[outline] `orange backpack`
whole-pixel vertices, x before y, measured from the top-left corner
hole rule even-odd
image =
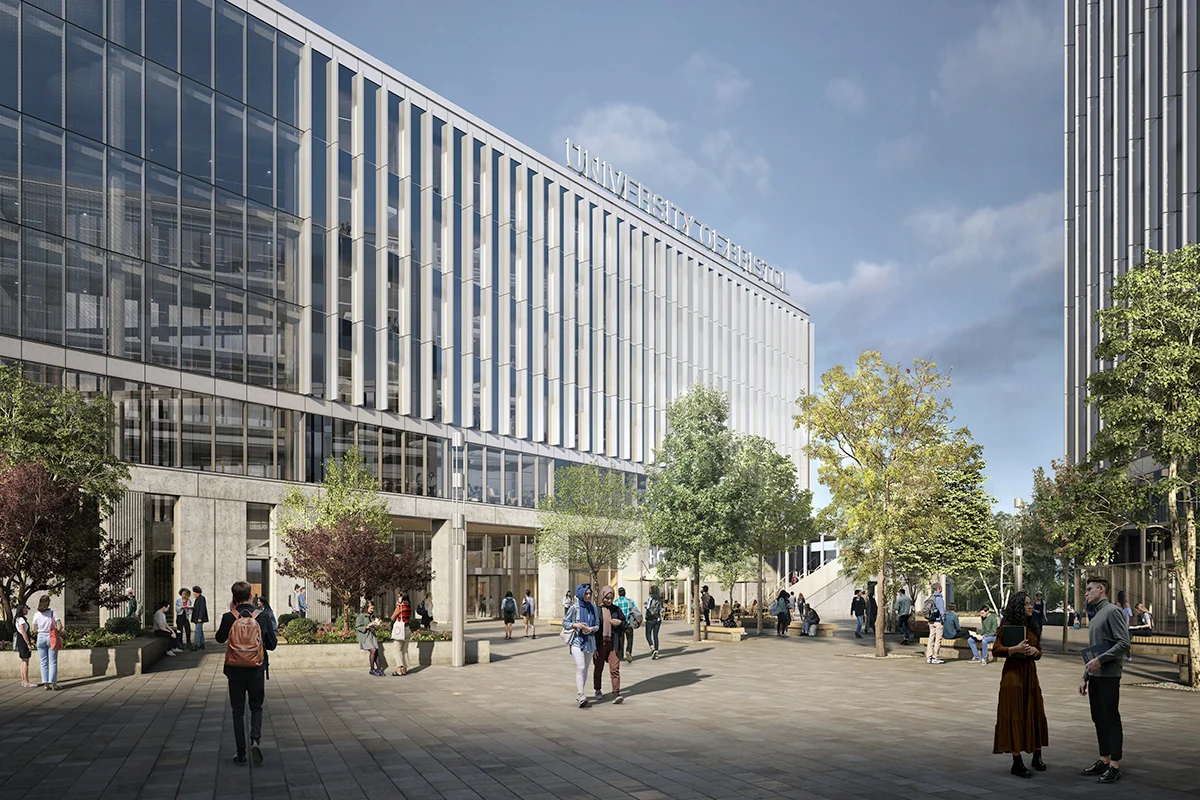
[[[264,661],[265,652],[261,628],[256,619],[262,611],[255,611],[249,615],[243,614],[237,617],[231,627],[226,645],[225,666],[247,668],[260,668]]]

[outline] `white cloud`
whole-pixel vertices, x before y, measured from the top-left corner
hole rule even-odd
[[[910,217],[907,223],[920,237],[936,249],[928,264],[934,271],[955,270],[977,271],[1002,264],[1011,270],[1010,277],[1015,281],[1036,278],[1062,267],[1063,199],[1061,191],[1034,194],[1006,206],[979,208],[971,211],[949,208],[923,210]]]
[[[925,143],[925,137],[920,134],[911,134],[882,141],[877,144],[875,152],[877,164],[884,169],[895,169],[910,166],[919,158],[923,151]]]
[[[709,173],[714,179],[714,188],[719,190],[743,182],[748,182],[761,194],[769,189],[769,165],[766,158],[762,154],[752,153],[742,149],[734,133],[727,129],[721,129],[708,134],[701,143],[700,151],[711,163],[714,171]]]
[[[860,113],[865,110],[867,101],[865,90],[858,80],[850,77],[840,77],[832,80],[826,85],[826,99],[837,108],[847,113]]]
[[[586,110],[578,121],[560,130],[556,137],[561,143],[566,137],[629,174],[650,176],[679,185],[684,185],[694,180],[699,173],[697,162],[677,145],[681,127],[665,119],[649,107],[622,103],[616,103]]]
[[[845,278],[821,282],[810,282],[797,275],[792,275],[792,295],[810,310],[818,306],[828,309],[832,306],[852,307],[868,296],[877,295],[896,285],[898,274],[895,264],[860,261],[854,264],[850,275]]]
[[[1060,3],[1032,3],[1027,0],[1006,0],[994,7],[987,21],[973,33],[967,41],[951,48],[945,55],[938,74],[940,91],[933,94],[936,101],[944,96],[961,97],[986,90],[1019,90],[1033,80],[1053,75],[1061,70],[1063,40],[1061,27],[1062,15]]]
[[[682,68],[682,73],[692,91],[703,98],[714,100],[720,105],[727,106],[736,104],[750,91],[752,83],[734,66],[703,53],[696,53],[689,57]]]

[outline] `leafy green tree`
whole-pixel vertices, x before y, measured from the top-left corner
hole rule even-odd
[[[764,608],[763,562],[776,554],[810,542],[812,538],[812,492],[798,488],[796,463],[778,452],[773,443],[763,437],[746,435],[738,438],[733,470],[739,507],[740,525],[747,554],[756,561],[758,608]],[[759,634],[763,630],[761,613],[756,622]],[[744,559],[739,556],[735,561],[740,562]]]
[[[732,604],[732,590],[736,584],[749,580],[759,574],[759,565],[756,559],[748,558],[745,554],[731,553],[728,561],[709,565],[707,572],[715,578],[719,587],[723,590]]]
[[[1095,313],[1102,334],[1094,356],[1105,368],[1088,377],[1089,402],[1095,405],[1103,422],[1089,458],[1094,464],[1104,462],[1128,468],[1142,455],[1147,455],[1166,472],[1158,487],[1165,498],[1173,571],[1187,619],[1191,686],[1200,687],[1200,622],[1197,617],[1197,553],[1196,512],[1200,451],[1200,267],[1200,246],[1190,245],[1167,254],[1148,251],[1143,262],[1117,279],[1111,291],[1112,305]]]
[[[1052,475],[1048,475],[1041,466],[1034,471],[1032,503],[1026,508],[1030,526],[1052,551],[1061,565],[1064,597],[1069,596],[1073,584],[1071,566],[1108,563],[1112,560],[1115,544],[1122,530],[1136,519],[1139,511],[1152,509],[1147,484],[1134,478],[1123,468],[1098,469],[1089,464],[1075,465],[1064,458],[1051,461]],[[1064,623],[1062,644],[1063,652],[1067,652],[1067,628]]]
[[[296,487],[290,487],[277,511],[276,525],[286,552],[279,560],[279,573],[304,579],[342,603],[344,629],[348,632],[351,613],[358,611],[362,598],[371,598],[391,588],[413,591],[425,588],[432,579],[428,556],[407,550],[400,554],[395,553],[391,518],[385,502],[378,496],[378,481],[368,470],[357,447],[352,447],[340,463],[331,458],[326,462],[324,480],[320,492],[306,492]]]
[[[868,351],[860,355],[853,375],[839,365],[822,374],[820,393],[802,396],[795,425],[809,429],[811,440],[805,451],[820,463],[819,480],[830,490],[831,502],[817,515],[818,526],[837,535],[845,572],[861,582],[879,576],[875,592],[880,610],[885,608],[887,578],[900,557],[909,570],[924,562],[932,567],[949,561],[949,555],[941,550],[924,557],[910,544],[913,539],[929,544],[928,529],[947,511],[938,510],[947,493],[947,468],[972,469],[981,464],[980,451],[966,427],[951,430],[951,402],[940,395],[951,383],[931,362],[915,360],[911,369],[886,363],[878,352]],[[876,625],[876,656],[886,656],[882,625]]]
[[[729,400],[722,392],[697,384],[669,405],[667,412],[668,426],[661,448],[655,451],[655,463],[648,472],[643,517],[651,544],[662,548],[658,571],[665,578],[687,569],[691,576],[696,610],[693,629],[694,641],[700,641],[700,584],[702,563],[724,563],[742,551],[738,480],[731,478],[736,450],[734,434],[728,426]]]
[[[621,473],[589,465],[569,465],[555,470],[554,494],[541,497],[538,510],[539,533],[534,542],[538,560],[570,569],[587,570],[598,597],[597,575],[602,569],[620,567],[642,542],[642,535],[631,493]]]
[[[24,602],[36,591],[58,592],[70,586],[80,611],[94,605],[112,608],[121,602],[124,584],[140,554],[129,545],[108,540],[100,522],[123,496],[129,476],[128,467],[111,452],[112,406],[106,397],[87,398],[79,392],[41,385],[25,379],[16,367],[0,366],[0,472],[0,492],[5,496],[0,517],[0,583],[5,620],[11,620],[11,601]]]

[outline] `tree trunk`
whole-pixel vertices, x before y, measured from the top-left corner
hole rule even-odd
[[[701,642],[701,610],[700,583],[700,559],[698,554],[695,559],[693,576],[694,602],[695,617],[693,626],[694,642]]]
[[[762,632],[763,585],[763,560],[760,546],[758,577],[757,609],[756,617],[757,635],[761,636]]]
[[[1068,654],[1068,632],[1069,634],[1067,607],[1067,596],[1069,588],[1070,576],[1070,560],[1064,556],[1063,561],[1064,593],[1062,623],[1062,654]]]
[[[1200,661],[1200,626],[1198,622],[1195,589],[1196,549],[1197,545],[1195,521],[1195,513],[1191,503],[1191,488],[1186,486],[1182,489],[1185,508],[1185,519],[1182,525],[1178,517],[1178,491],[1172,487],[1168,496],[1168,515],[1171,527],[1171,543],[1173,562],[1173,571],[1177,580],[1186,615],[1189,659],[1188,685],[1200,688],[1200,670],[1197,666]],[[1178,462],[1173,459],[1168,468],[1168,480],[1177,478]]]
[[[886,558],[880,558],[879,579],[876,589],[876,599],[878,607],[878,614],[882,614],[884,607],[886,571]],[[885,639],[884,638],[884,627],[876,622],[875,627],[875,635],[876,657],[883,658],[887,655]]]

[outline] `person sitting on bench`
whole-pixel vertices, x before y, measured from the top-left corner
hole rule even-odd
[[[1153,631],[1153,620],[1152,615],[1142,602],[1135,604],[1134,616],[1138,624],[1130,625],[1129,629],[1131,636],[1138,636],[1142,637],[1155,635]]]

